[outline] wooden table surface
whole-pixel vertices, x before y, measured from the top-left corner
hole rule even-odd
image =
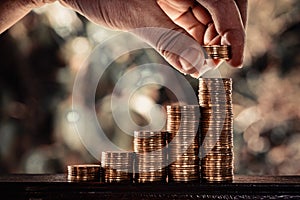
[[[93,182],[68,182],[65,174],[56,174],[52,175],[46,174],[12,174],[10,175],[4,175],[0,176],[0,188],[1,196],[9,196],[5,199],[69,199],[116,199],[120,200],[125,199],[139,199],[137,200],[147,199],[233,199],[300,199],[300,176],[249,176],[235,175],[233,183],[172,183],[128,184],[113,184]]]

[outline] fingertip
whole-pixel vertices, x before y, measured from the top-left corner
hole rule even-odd
[[[160,5],[164,3],[160,0],[158,0],[156,1],[158,5]]]
[[[235,58],[233,57],[232,59],[228,61],[228,65],[229,64],[233,67],[238,68],[242,68],[243,66],[243,58],[242,60],[239,56],[239,58]]]
[[[242,68],[243,64],[244,57],[243,54],[244,53],[241,47],[239,46],[237,47],[231,46],[231,54],[230,52],[231,57],[230,60],[227,60],[228,65],[229,64],[233,67],[238,68]]]
[[[237,66],[235,67],[239,69],[243,68],[243,64],[241,64]]]
[[[236,68],[242,68],[244,56],[245,35],[244,31],[235,30],[231,30],[227,32],[226,32],[222,38],[221,44],[224,45],[230,45],[231,49],[230,47],[231,53],[230,51],[231,58],[227,63]]]
[[[201,75],[197,72],[197,73],[190,74],[191,77],[197,79],[199,79]]]
[[[179,57],[179,61],[183,70],[190,74],[194,72],[195,71],[199,71],[202,67],[204,64],[204,53],[200,50],[202,49],[196,49],[192,47],[190,47],[182,52]]]

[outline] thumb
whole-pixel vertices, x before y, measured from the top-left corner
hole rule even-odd
[[[204,69],[205,57],[205,52],[200,44],[186,33],[183,29],[179,28],[175,30],[165,28],[155,27],[142,27],[144,28],[139,28],[129,31],[141,38],[157,50],[166,60],[169,63],[180,72],[185,74],[189,74],[194,77],[198,77],[208,70]]]

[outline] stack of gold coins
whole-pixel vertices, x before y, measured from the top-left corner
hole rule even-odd
[[[208,56],[208,58],[215,59],[224,59],[226,60],[231,58],[231,47],[227,45],[211,45],[207,46],[203,46],[203,47],[206,52]]]
[[[167,120],[168,142],[168,182],[197,182],[200,180],[199,167],[199,129],[200,109],[199,105],[169,105],[166,107],[167,113]]]
[[[134,142],[133,144],[136,155],[136,168],[135,172],[136,176],[135,179],[138,183],[153,182],[166,182],[167,174],[166,168],[167,164],[167,153],[166,142],[166,132],[160,131],[147,131],[141,130],[143,131],[134,131]]]
[[[200,125],[201,129],[201,171],[203,180],[214,182],[233,181],[233,123],[232,100],[232,80],[229,78],[199,78],[199,103],[201,107],[201,121]]]
[[[101,172],[101,165],[95,164],[82,164],[80,165],[68,165],[67,168],[67,178],[69,182],[100,182]]]
[[[121,182],[132,183],[133,181],[133,174],[134,156],[134,152],[118,151],[105,151],[107,152],[102,152],[102,154],[101,161],[104,172],[104,181],[107,183],[117,183]]]

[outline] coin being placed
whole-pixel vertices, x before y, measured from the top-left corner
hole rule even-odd
[[[208,56],[208,58],[215,59],[223,59],[227,60],[231,58],[231,46],[227,45],[210,45],[206,46],[203,46],[203,47],[206,52]]]

